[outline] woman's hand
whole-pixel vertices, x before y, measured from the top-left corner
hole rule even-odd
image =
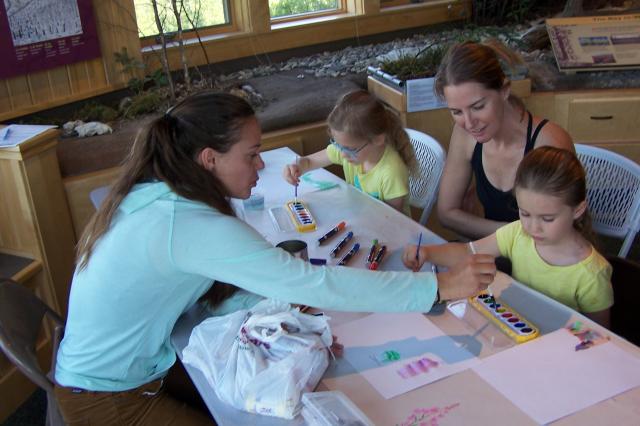
[[[285,180],[289,183],[293,185],[298,185],[300,182],[300,176],[302,175],[299,164],[289,164],[284,167],[283,172],[283,176]]]
[[[437,274],[439,291],[441,300],[457,300],[473,296],[486,289],[494,280],[496,274],[495,257],[488,254],[476,254],[467,257],[447,271]]]
[[[420,270],[425,262],[429,259],[428,258],[424,245],[420,249],[420,254],[416,259],[417,245],[407,245],[403,252],[402,259],[403,263],[406,267],[414,272],[416,272]]]
[[[338,339],[334,334],[332,344],[330,348],[330,351],[337,357],[342,357],[344,351],[344,347],[342,344],[338,343]]]

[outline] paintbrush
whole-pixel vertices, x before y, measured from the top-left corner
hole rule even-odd
[[[490,288],[490,285],[487,286],[487,291],[492,300],[493,304],[493,308],[496,309],[497,307],[497,302]],[[470,250],[473,255],[477,254],[476,248],[475,247],[473,243],[473,241],[469,241],[469,246]]]

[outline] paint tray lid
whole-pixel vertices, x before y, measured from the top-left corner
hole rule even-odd
[[[302,400],[303,406],[302,415],[309,426],[333,426],[342,425],[365,426],[374,426],[374,424],[345,394],[339,391],[328,391],[324,392],[303,393]]]

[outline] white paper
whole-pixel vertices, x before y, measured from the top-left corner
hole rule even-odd
[[[501,352],[485,359],[473,368],[476,373],[537,422],[543,424],[549,423],[619,394],[640,385],[640,359],[626,352],[612,343],[608,342],[584,350],[576,351],[575,346],[579,343],[579,339],[563,328],[544,336]]]
[[[439,99],[435,94],[433,89],[435,78],[424,78],[422,79],[406,80],[407,112],[414,112],[442,108],[443,108],[447,105]]]
[[[422,314],[416,313],[404,313],[402,314],[374,314],[333,328],[333,333],[344,346],[344,357],[385,399],[389,399],[471,367],[478,362],[477,358],[453,339],[445,334]],[[405,375],[407,365],[414,365],[425,358],[437,362],[438,366],[429,366],[427,371],[414,370],[417,374],[410,376]],[[386,352],[396,353],[399,357],[397,360],[383,361]]]
[[[22,125],[12,124],[0,130],[0,147],[13,147],[28,140],[33,137],[49,129],[58,127],[51,125]]]

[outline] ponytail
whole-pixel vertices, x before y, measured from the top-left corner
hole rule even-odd
[[[415,152],[408,135],[404,129],[400,120],[394,111],[386,108],[387,120],[388,121],[387,130],[385,134],[386,143],[394,147],[398,153],[411,174],[417,169],[417,162]]]
[[[151,122],[137,136],[130,154],[123,163],[121,173],[113,184],[107,196],[81,235],[77,249],[76,261],[81,269],[86,266],[97,242],[107,231],[119,206],[135,184],[147,182],[164,182],[177,194],[188,199],[202,202],[226,215],[233,216],[234,212],[227,197],[227,190],[219,179],[196,162],[197,155],[205,148],[209,147],[221,153],[227,152],[238,141],[240,129],[248,119],[254,117],[254,111],[245,100],[229,94],[204,91],[184,99],[164,114]]]

